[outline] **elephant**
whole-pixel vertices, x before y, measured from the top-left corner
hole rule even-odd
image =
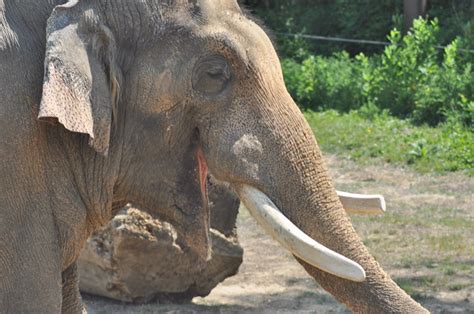
[[[208,172],[221,182],[227,182],[260,223],[288,249],[319,284],[354,312],[398,312],[413,313],[426,311],[391,280],[363,245],[343,208],[327,172],[313,132],[286,89],[279,60],[271,41],[259,25],[232,0],[2,0],[0,4],[0,149],[2,160],[0,171],[0,308],[2,312],[73,313],[85,311],[79,294],[76,261],[88,236],[106,223],[117,210],[130,202],[170,222],[199,258],[194,267],[201,267],[210,256],[209,209],[205,182]]]

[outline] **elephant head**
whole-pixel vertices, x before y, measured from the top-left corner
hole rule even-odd
[[[302,265],[323,287],[351,309],[358,312],[421,312],[425,310],[399,288],[381,268],[361,242],[341,204],[325,168],[321,154],[311,129],[285,87],[278,57],[266,33],[242,11],[235,0],[117,1],[72,1],[56,7],[48,22],[44,85],[39,119],[61,124],[69,131],[83,134],[74,137],[75,141],[86,144],[79,146],[86,161],[103,165],[101,174],[108,176],[108,204],[130,202],[149,209],[174,225],[204,260],[209,254],[209,218],[205,180],[208,170],[216,179],[229,183],[261,223],[286,247],[291,250]]]

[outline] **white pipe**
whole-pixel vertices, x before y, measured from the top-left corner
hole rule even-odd
[[[284,216],[281,212],[265,194],[258,190],[248,185],[235,186],[235,188],[241,200],[252,215],[263,228],[268,233],[284,247],[297,256],[309,264],[317,268],[342,278],[358,282],[365,280],[365,271],[359,264],[327,248],[311,238]]]

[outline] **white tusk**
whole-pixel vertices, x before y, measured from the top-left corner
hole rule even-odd
[[[235,188],[241,200],[252,215],[263,228],[268,233],[284,247],[295,255],[311,265],[317,268],[342,278],[359,282],[365,280],[365,270],[357,263],[327,248],[314,240],[302,231],[280,212],[279,210],[267,196],[259,190],[247,185],[235,186]]]
[[[340,200],[346,212],[356,214],[365,214],[372,215],[381,214],[386,211],[386,206],[384,198],[382,195],[369,195],[359,194],[337,191]]]
[[[56,8],[59,9],[68,9],[73,7],[77,5],[79,0],[71,0],[66,3],[61,5],[57,5]]]

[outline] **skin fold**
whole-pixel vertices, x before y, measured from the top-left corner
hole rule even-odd
[[[252,186],[267,194],[289,219],[306,233],[329,248],[359,263],[366,271],[367,279],[360,283],[351,282],[323,272],[302,262],[307,271],[329,292],[355,312],[374,313],[397,312],[412,313],[425,311],[393,282],[363,246],[341,204],[329,178],[313,133],[285,88],[278,58],[267,35],[241,11],[234,0],[175,1],[89,0],[72,1],[0,0],[0,155],[0,312],[73,313],[84,311],[77,288],[76,260],[88,236],[112,217],[114,209],[131,202],[172,223],[204,262],[209,256],[209,212],[206,192],[201,183],[206,169],[215,177],[234,186],[244,184]]]

